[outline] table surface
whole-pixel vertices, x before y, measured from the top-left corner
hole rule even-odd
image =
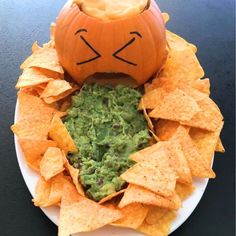
[[[214,170],[217,174],[217,178],[210,181],[206,191],[199,205],[189,219],[176,231],[171,235],[176,236],[209,236],[234,235],[234,202],[235,198],[234,185],[235,130],[234,101],[235,56],[234,19],[234,0],[174,0],[157,0],[162,11],[170,12],[171,20],[167,27],[198,46],[198,56],[207,77],[211,78],[211,96],[217,103],[225,116],[225,125],[222,134],[222,139],[226,150],[226,154],[215,154]],[[0,151],[1,155],[0,166],[0,236],[16,236],[20,235],[29,236],[57,236],[57,227],[47,219],[40,209],[33,206],[30,194],[23,180],[17,163],[12,133],[9,128],[13,121],[16,93],[14,87],[20,72],[19,65],[30,53],[31,45],[36,40],[40,43],[46,42],[49,38],[49,22],[54,21],[65,0],[46,0],[36,1],[26,0],[22,1],[16,0],[0,0],[0,80]]]

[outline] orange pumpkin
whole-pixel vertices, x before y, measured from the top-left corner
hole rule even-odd
[[[90,76],[98,72],[115,73],[122,73],[130,76],[136,81],[137,85],[143,84],[155,73],[161,68],[165,61],[167,56],[166,44],[165,25],[160,11],[154,0],[151,0],[149,7],[139,14],[119,19],[108,21],[104,21],[90,16],[81,11],[79,6],[70,1],[65,4],[58,17],[56,28],[55,38],[56,48],[60,62],[70,75],[81,85]]]

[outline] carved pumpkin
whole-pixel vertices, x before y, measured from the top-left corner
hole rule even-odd
[[[80,84],[81,84],[90,76],[96,73],[122,73],[130,76],[136,81],[137,85],[143,84],[155,73],[161,68],[165,61],[167,56],[165,28],[164,22],[160,11],[154,0],[151,0],[149,5],[141,13],[127,17],[108,21],[104,21],[88,15],[83,12],[78,5],[69,1],[63,8],[58,17],[55,36],[56,49],[58,54],[59,59],[62,65],[73,78]]]

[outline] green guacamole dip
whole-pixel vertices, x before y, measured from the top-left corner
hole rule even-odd
[[[86,191],[87,196],[93,200],[97,201],[115,192],[120,190],[124,187],[125,183],[119,176],[135,163],[128,158],[130,154],[147,146],[150,138],[146,121],[142,113],[137,110],[137,106],[141,97],[141,93],[134,89],[119,85],[115,87],[93,84],[91,85],[84,85],[80,92],[76,95],[72,97],[72,103],[64,122],[79,151],[78,153],[69,153],[68,158],[70,162],[75,168],[79,168],[80,172],[80,180]]]

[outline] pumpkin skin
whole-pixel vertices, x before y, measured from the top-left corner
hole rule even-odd
[[[58,56],[60,62],[65,69],[79,84],[83,84],[88,77],[96,73],[122,73],[130,76],[136,81],[137,85],[143,84],[155,73],[160,70],[167,57],[165,27],[165,25],[160,11],[154,0],[151,0],[149,7],[140,14],[125,18],[109,21],[103,21],[87,15],[75,4],[70,1],[65,4],[58,17],[57,22],[55,36],[55,43]]]

